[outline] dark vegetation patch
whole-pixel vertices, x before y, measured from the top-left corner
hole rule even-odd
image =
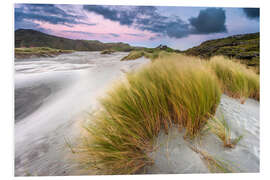
[[[26,47],[48,47],[56,49],[72,50],[79,51],[101,51],[107,49],[111,49],[117,51],[123,51],[127,52],[136,49],[140,48],[138,47],[133,47],[128,44],[120,42],[116,43],[103,43],[99,41],[95,40],[74,40],[61,37],[54,36],[30,29],[20,29],[15,31],[15,48]]]
[[[256,69],[257,73],[259,73],[260,57],[260,37],[259,33],[253,33],[251,34],[237,35],[224,38],[206,41],[201,44],[198,46],[189,49],[183,52],[187,55],[195,56],[199,56],[201,58],[207,58],[207,59],[214,56],[221,55],[231,58],[239,59],[241,63],[246,64],[248,67]]]

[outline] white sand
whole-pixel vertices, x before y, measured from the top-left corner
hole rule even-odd
[[[65,54],[52,58],[39,58],[28,60],[15,60],[15,92],[23,93],[20,102],[17,106],[22,113],[30,108],[35,110],[26,112],[15,125],[15,175],[19,176],[26,175],[73,175],[80,174],[78,165],[68,157],[72,156],[70,149],[66,146],[64,138],[68,138],[73,146],[79,134],[78,127],[80,122],[87,116],[86,112],[90,112],[97,107],[97,98],[104,93],[113,81],[119,79],[124,73],[136,68],[149,61],[143,58],[133,61],[120,61],[120,59],[128,53],[115,53],[111,55],[102,55],[98,52],[78,52],[66,55]],[[217,115],[218,117],[222,111],[232,129],[233,137],[240,134],[245,136],[237,145],[235,149],[224,149],[221,142],[214,135],[208,134],[201,139],[201,144],[198,140],[194,140],[194,145],[214,156],[232,163],[237,167],[236,172],[259,172],[259,102],[252,100],[247,100],[245,104],[241,104],[236,100],[223,95],[221,102],[218,108]],[[150,154],[156,162],[152,167],[146,167],[146,173],[152,174],[183,173],[208,173],[209,171],[207,167],[198,154],[196,153],[187,146],[187,142],[183,140],[183,132],[180,134],[176,128],[172,128],[166,136],[162,130],[157,139],[156,144],[159,148],[154,152]],[[28,91],[35,93],[34,96],[39,96],[43,98],[31,98],[31,93],[24,93]],[[36,106],[30,103],[23,104],[26,102],[35,102]],[[39,88],[44,88],[49,90],[44,91]],[[28,97],[32,101],[27,101]]]
[[[143,58],[133,61],[119,61],[128,53],[115,53],[111,55],[102,55],[98,52],[77,52],[70,54],[65,54],[51,58],[40,58],[25,60],[15,60],[15,94],[21,93],[19,99],[23,99],[17,105],[17,111],[28,111],[18,122],[16,119],[15,130],[15,176],[30,175],[73,175],[77,174],[78,167],[76,163],[70,161],[71,151],[66,145],[64,138],[68,138],[72,144],[76,142],[76,138],[79,134],[78,125],[81,120],[96,106],[99,95],[103,94],[107,87],[115,80],[122,76],[126,72],[148,62],[148,60]],[[41,98],[33,98],[32,96],[43,97]],[[45,87],[50,90],[44,92]],[[29,108],[35,109],[28,112]],[[38,104],[36,107],[33,103]]]
[[[259,102],[249,99],[244,104],[240,104],[238,101],[227,96],[223,95],[219,106],[218,107],[216,115],[220,119],[222,113],[225,119],[229,124],[231,128],[233,138],[239,135],[244,135],[243,139],[232,149],[224,148],[222,142],[214,135],[210,133],[206,135],[200,140],[196,139],[192,142],[193,146],[208,153],[212,156],[228,164],[236,172],[259,172],[259,164],[260,160],[259,157]],[[152,174],[185,173],[207,173],[211,172],[207,168],[206,164],[202,160],[199,155],[189,148],[188,143],[183,138],[183,132],[179,133],[177,128],[171,128],[167,136],[164,131],[160,132],[156,142],[157,150],[150,154],[156,164],[146,168],[146,173]]]

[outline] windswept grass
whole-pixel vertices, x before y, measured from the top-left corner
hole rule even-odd
[[[168,131],[172,124],[176,124],[179,128],[186,128],[186,136],[191,137],[197,134],[207,121],[209,114],[214,114],[216,107],[219,102],[221,93],[217,79],[207,67],[193,61],[160,60],[154,62],[150,65],[134,73],[128,73],[125,81],[119,83],[112,88],[105,97],[100,100],[102,108],[94,117],[86,129],[89,134],[86,139],[85,148],[89,158],[87,162],[101,174],[131,174],[136,172],[146,165],[152,163],[151,159],[147,156],[147,152],[152,150],[153,141],[161,129]]]
[[[97,174],[132,174],[138,172],[145,166],[154,163],[147,154],[153,150],[153,142],[163,128],[167,134],[172,125],[176,125],[180,129],[185,128],[185,137],[193,137],[199,133],[203,127],[207,124],[216,135],[224,142],[224,146],[232,146],[238,142],[242,137],[231,141],[229,128],[226,123],[214,119],[207,121],[214,115],[216,108],[219,103],[222,91],[234,97],[251,97],[259,100],[259,79],[257,75],[251,71],[247,70],[244,66],[220,57],[216,57],[207,62],[196,58],[184,56],[180,54],[164,52],[159,52],[158,56],[154,61],[138,71],[126,74],[125,80],[114,84],[112,88],[100,101],[101,107],[85,127],[87,134],[85,135],[83,162],[85,165]],[[206,154],[202,154],[204,159],[208,162],[211,167],[225,168],[221,172],[231,172],[230,168],[221,161],[219,161]],[[141,55],[145,53],[137,51]]]
[[[243,65],[227,58],[225,58],[221,56],[219,56],[211,58],[209,63],[214,72],[220,81],[221,84],[224,92],[228,95],[235,98],[249,98],[247,97],[253,98],[257,100],[259,100],[260,94],[259,75],[258,75],[254,72],[252,70],[248,69]]]

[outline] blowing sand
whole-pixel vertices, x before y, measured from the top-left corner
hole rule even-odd
[[[34,175],[74,175],[79,174],[78,170],[80,169],[76,163],[69,158],[72,154],[66,143],[66,139],[72,145],[76,143],[76,139],[79,134],[79,122],[83,120],[91,110],[95,108],[97,104],[97,99],[113,81],[124,75],[124,73],[136,68],[149,61],[143,58],[133,61],[120,61],[121,58],[127,55],[127,53],[115,53],[111,55],[100,55],[100,52],[77,52],[70,54],[64,54],[51,58],[22,59],[15,61],[15,151],[15,176]]]

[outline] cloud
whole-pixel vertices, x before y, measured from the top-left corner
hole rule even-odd
[[[81,34],[91,36],[95,34],[96,33],[92,33],[83,31],[74,31],[64,30],[61,32],[65,32],[77,34]]]
[[[247,18],[252,19],[259,19],[260,13],[260,9],[258,8],[243,8],[243,11]]]
[[[38,4],[16,4],[15,9],[15,30],[17,27],[24,28],[32,27],[36,29],[37,23],[36,21],[46,22],[52,24],[59,24],[71,27],[78,24],[82,24],[90,26],[96,25],[97,24],[87,22],[88,17],[87,12],[91,12],[100,15],[104,18],[135,29],[152,33],[152,37],[150,39],[152,40],[158,37],[181,38],[186,37],[192,34],[205,34],[221,32],[227,32],[225,24],[226,19],[225,10],[218,8],[208,8],[200,11],[198,16],[190,18],[188,21],[184,21],[177,16],[166,16],[160,13],[156,6],[111,6],[89,5],[78,6],[68,5]],[[121,35],[114,33],[107,33],[107,37],[118,37]],[[130,33],[129,36],[143,37],[143,32],[140,34]],[[72,33],[83,34],[83,32],[74,32]]]
[[[151,32],[157,35],[167,36],[171,38],[181,38],[186,37],[191,34],[205,34],[223,32],[227,32],[225,24],[226,18],[225,14],[225,10],[218,8],[209,8],[200,11],[198,17],[191,17],[187,23],[176,16],[172,17],[165,16],[158,13],[157,8],[152,6],[104,6],[90,5],[86,5],[82,8],[88,12],[92,12],[112,21],[118,22],[122,25],[126,25],[132,27],[145,31]],[[154,36],[150,39],[153,40]]]
[[[225,14],[225,10],[224,10],[220,8],[208,8],[204,10],[201,10],[198,16],[199,17],[193,17],[189,19],[189,21],[193,28],[194,28],[192,33],[197,34],[205,34],[214,33],[227,32],[227,29],[225,25],[226,18]]]
[[[134,12],[123,11],[119,11],[115,9],[111,8],[115,6],[108,6],[90,5],[84,5],[83,8],[84,9],[91,12],[102,15],[104,18],[109,19],[113,21],[117,21],[120,22],[121,25],[131,25],[133,22],[133,20],[136,15]]]
[[[138,37],[144,37],[146,35],[142,34],[130,33],[125,33],[126,35]]]
[[[149,40],[153,41],[162,37],[161,36],[159,33],[158,35],[150,37]]]
[[[17,23],[21,23],[21,24],[25,21],[34,20],[51,23],[52,24],[62,24],[70,27],[75,24],[76,24],[96,25],[95,24],[87,23],[88,22],[83,22],[84,17],[80,15],[76,15],[70,14],[66,12],[62,9],[56,6],[57,5],[47,4],[17,4],[17,6],[15,9],[15,24]]]
[[[121,35],[114,33],[110,33],[108,34],[114,37],[119,37]]]
[[[66,30],[61,31],[65,33],[65,32],[69,33],[78,34],[90,36],[100,36],[104,37],[109,38],[109,36],[116,37],[120,37],[120,35],[115,33],[107,33],[109,34],[105,33],[97,33],[82,31],[77,31],[67,30]]]
[[[178,18],[173,18],[161,15],[157,12],[157,8],[152,6],[106,6],[88,5],[82,6],[86,11],[95,13],[96,14],[101,15],[106,19],[113,21],[118,22],[123,25],[131,26],[138,29],[143,30],[149,31],[153,33],[160,34],[171,37],[178,38],[184,37],[188,35],[188,24]]]

